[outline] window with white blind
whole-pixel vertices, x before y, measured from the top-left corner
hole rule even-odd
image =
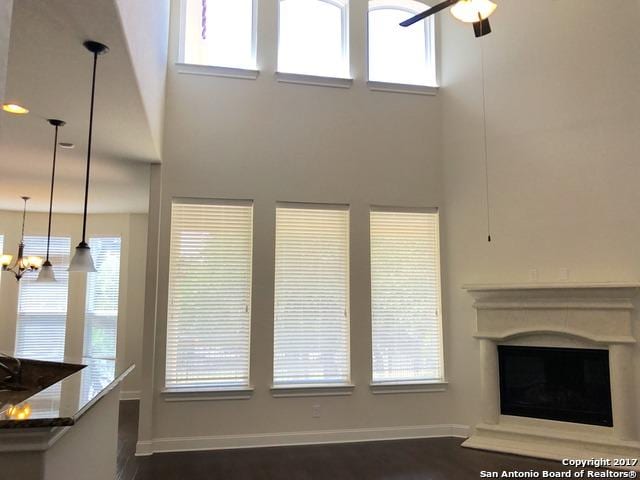
[[[181,27],[180,61],[188,64],[247,69],[256,69],[256,0],[182,0],[181,5],[182,29]]]
[[[274,386],[347,384],[350,379],[349,332],[349,208],[317,205],[280,204],[276,212],[275,306],[274,357]]]
[[[87,274],[87,285],[85,311],[84,352],[84,357],[99,359],[115,359],[116,355],[117,330],[119,295],[120,265],[121,241],[120,237],[103,237],[99,238],[91,238],[89,242],[96,269],[96,272]]]
[[[169,292],[166,364],[166,386],[168,390],[219,389],[249,386],[253,207],[250,201],[202,201],[175,200],[172,207]]]
[[[94,388],[99,389],[104,383],[99,381],[99,377],[109,376],[113,374],[114,363],[110,362],[101,362],[97,360],[115,360],[116,356],[118,313],[119,296],[121,237],[97,237],[89,240],[92,255],[97,272],[87,274],[83,357],[93,360],[90,366],[94,371],[90,377],[96,382],[94,387],[88,384],[82,386],[84,392],[89,395],[85,390]]]
[[[27,273],[20,282],[19,289],[17,328],[15,354],[19,357],[53,361],[59,361],[64,359],[69,273],[67,272],[71,245],[70,237],[51,237],[50,246],[50,259],[52,263],[56,279],[56,283],[36,283],[37,273]],[[25,236],[25,255],[46,258],[47,236]]]
[[[392,382],[396,383],[427,382],[441,381],[443,377],[440,305],[439,240],[438,212],[421,211],[395,211],[388,209],[373,209],[370,214],[371,281],[373,378],[374,383]]]

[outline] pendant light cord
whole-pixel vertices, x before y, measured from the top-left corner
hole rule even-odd
[[[25,226],[26,216],[27,202],[29,198],[27,197],[22,197],[24,202],[23,215],[22,223],[21,238],[21,243],[25,242],[24,241],[24,236]]]
[[[90,167],[92,144],[92,133],[93,125],[94,105],[96,74],[98,53],[94,51],[94,56],[92,82],[89,129],[88,139],[87,162],[85,188],[85,195],[83,219],[82,244],[86,244],[86,229],[87,219],[88,197],[89,191]]]
[[[488,242],[491,242],[491,230],[490,207],[489,182],[488,144],[487,139],[486,103],[485,82],[485,75],[484,40],[484,35],[482,35],[480,39],[481,61],[481,68],[482,102],[483,126],[483,137],[485,177],[485,189],[486,211],[487,236]],[[481,21],[480,28],[483,28]]]
[[[53,158],[52,177],[51,181],[50,202],[49,208],[48,229],[47,239],[46,262],[50,261],[49,260],[50,244],[51,233],[52,217],[52,208],[53,202],[54,188],[56,165],[57,148],[58,136],[58,130],[59,126],[55,125],[54,143]]]

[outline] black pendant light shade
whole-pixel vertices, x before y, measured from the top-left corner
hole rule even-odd
[[[74,256],[71,261],[69,268],[69,272],[94,272],[96,271],[90,251],[90,247],[86,241],[86,233],[88,198],[89,189],[92,140],[94,106],[97,62],[98,56],[107,53],[109,49],[106,45],[93,41],[86,41],[83,45],[87,50],[93,54],[93,64],[91,96],[89,126],[85,188],[82,240],[78,245]]]
[[[57,119],[49,119],[48,123],[54,127],[54,137],[53,152],[52,171],[50,197],[48,223],[46,258],[38,275],[37,282],[44,283],[49,283],[56,282],[56,280],[52,264],[49,259],[52,218],[52,211],[54,190],[58,141],[58,132],[59,128],[65,125],[64,121]]]

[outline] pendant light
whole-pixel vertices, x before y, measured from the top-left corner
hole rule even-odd
[[[51,234],[52,216],[52,211],[54,190],[58,141],[58,132],[59,128],[65,125],[64,121],[56,119],[49,119],[48,121],[50,125],[54,126],[54,136],[53,153],[52,170],[50,196],[48,223],[46,258],[38,276],[37,282],[42,283],[49,283],[56,282],[55,275],[52,264],[49,259]]]
[[[82,239],[76,248],[75,254],[71,261],[69,268],[69,272],[94,272],[96,271],[90,251],[90,247],[86,241],[86,231],[88,198],[89,188],[93,122],[97,62],[98,56],[107,53],[109,49],[106,45],[93,41],[86,41],[83,45],[87,50],[93,54],[93,66],[91,95],[89,128],[87,154],[84,206],[83,220]]]

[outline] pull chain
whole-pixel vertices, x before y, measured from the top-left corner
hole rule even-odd
[[[489,183],[489,172],[488,155],[487,134],[486,107],[485,80],[484,35],[480,39],[481,61],[481,71],[482,79],[481,83],[482,87],[482,103],[483,125],[483,137],[485,177],[485,189],[486,211],[487,237],[489,243],[491,241],[491,229],[490,206]],[[481,22],[481,29],[483,28]]]
[[[206,41],[207,35],[207,0],[202,0],[201,26],[202,30],[201,31],[201,38]]]

